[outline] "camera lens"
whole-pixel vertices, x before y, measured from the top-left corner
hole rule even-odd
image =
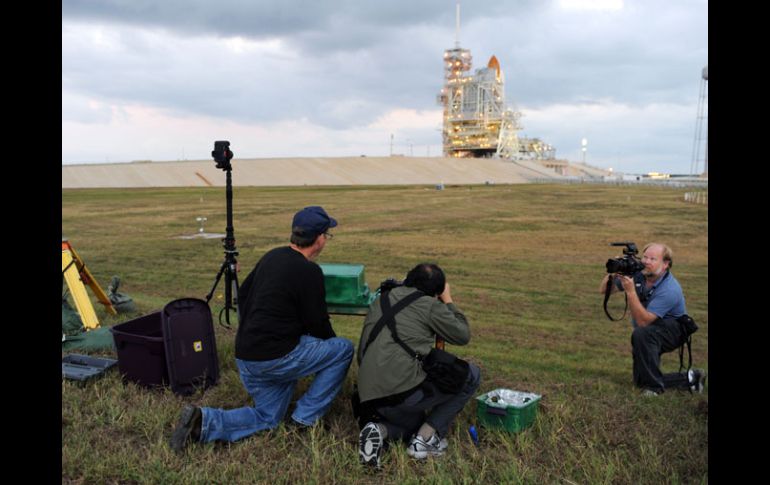
[[[607,273],[614,273],[621,272],[622,270],[623,265],[622,264],[622,260],[613,259],[609,259],[606,264]]]

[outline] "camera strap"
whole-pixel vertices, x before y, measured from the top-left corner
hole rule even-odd
[[[688,364],[686,371],[690,370],[692,366],[692,355],[691,351],[692,333],[696,332],[698,328],[693,319],[686,314],[685,314],[677,318],[683,338],[683,342],[679,348],[679,355],[680,365],[679,372],[684,371],[684,357],[683,359],[685,345],[687,347],[688,359]]]
[[[692,362],[691,343],[692,339],[691,335],[688,335],[684,343],[680,346],[679,351],[679,357],[680,363],[679,372],[681,373],[684,369],[684,361],[683,357],[685,345],[687,347],[688,357],[688,365],[686,371],[690,370],[692,366]]]
[[[609,277],[606,286],[604,299],[603,306],[605,313],[611,321],[617,321],[622,320],[625,316],[628,308],[627,299],[627,295],[624,290],[625,309],[621,317],[616,319],[611,316],[607,308],[607,303],[609,299],[614,281],[614,277]]]
[[[369,346],[376,338],[386,324],[391,330],[392,335],[395,341],[405,349],[410,355],[415,356],[414,351],[410,348],[398,338],[395,328],[395,315],[420,297],[426,295],[422,291],[416,290],[403,298],[393,306],[390,306],[389,297],[389,291],[381,292],[380,299],[382,313],[381,317],[374,326],[364,347],[361,354],[362,358]]]

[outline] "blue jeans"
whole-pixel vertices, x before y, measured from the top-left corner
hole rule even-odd
[[[324,340],[304,334],[295,348],[282,358],[266,361],[248,361],[236,359],[242,383],[253,399],[254,406],[228,410],[202,407],[201,442],[220,441],[236,441],[263,430],[277,427],[286,413],[298,380],[310,374],[316,375],[307,391],[298,401],[291,418],[304,425],[313,425],[328,409],[341,388],[352,360],[354,347],[351,341],[337,337]]]

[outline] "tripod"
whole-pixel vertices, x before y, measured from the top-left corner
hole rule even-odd
[[[225,258],[217,274],[213,285],[205,300],[208,305],[223,274],[225,278],[225,305],[219,313],[219,323],[230,330],[230,311],[234,310],[239,317],[237,305],[239,290],[239,285],[237,275],[237,263],[236,256],[240,253],[236,251],[232,215],[232,190],[231,173],[232,167],[230,163],[233,154],[229,149],[229,141],[217,141],[212,155],[217,162],[217,167],[226,171],[226,197],[227,219],[226,234],[223,243]],[[226,325],[222,323],[222,313],[225,314]]]

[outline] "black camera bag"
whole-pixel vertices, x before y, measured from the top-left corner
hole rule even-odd
[[[683,335],[683,339],[688,339],[694,333],[698,330],[698,327],[694,320],[688,315],[684,314],[676,319],[680,325]]]
[[[422,365],[423,369],[428,375],[427,379],[438,387],[438,389],[447,394],[456,394],[461,391],[467,379],[470,369],[467,362],[441,349],[433,348],[428,355],[422,358]]]

